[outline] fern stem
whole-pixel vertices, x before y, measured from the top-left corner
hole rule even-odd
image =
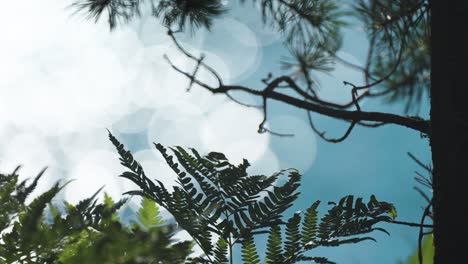
[[[233,264],[233,260],[232,247],[232,239],[230,234],[229,236],[229,254],[230,264]]]
[[[202,250],[203,252],[211,263],[216,263],[214,262],[213,261],[208,253],[209,252],[206,252],[202,245],[200,241],[197,240],[199,239],[195,239],[194,235],[192,235],[189,231],[189,233],[193,239]]]
[[[427,228],[434,228],[434,226],[429,224],[423,224],[410,222],[400,221],[392,220],[390,221],[386,221],[386,222],[394,224],[403,225],[414,227]]]

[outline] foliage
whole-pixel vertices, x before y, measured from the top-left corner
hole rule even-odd
[[[370,76],[383,80],[382,87],[386,87],[387,99],[391,102],[406,100],[406,111],[413,109],[422,98],[425,93],[429,95],[430,87],[430,72],[431,68],[430,55],[430,8],[427,1],[416,0],[400,1],[391,1],[377,0],[369,1],[359,0],[355,7],[357,15],[363,22],[371,42],[371,50],[368,55],[368,68]]]
[[[364,98],[386,98],[388,102],[406,101],[405,114],[414,109],[425,95],[429,95],[431,68],[430,62],[431,50],[430,42],[431,6],[430,1],[424,0],[391,1],[371,0],[345,1],[345,5],[332,0],[252,0],[260,5],[262,21],[285,35],[285,44],[292,56],[283,60],[283,67],[287,72],[283,75],[274,77],[271,73],[261,81],[265,84],[263,89],[252,88],[238,85],[225,85],[222,79],[213,68],[203,62],[203,56],[199,58],[191,54],[180,45],[173,33],[178,30],[169,30],[169,34],[179,50],[198,64],[193,73],[183,70],[166,58],[171,67],[189,79],[191,85],[195,84],[215,94],[223,93],[234,101],[244,105],[231,95],[236,91],[243,92],[260,97],[264,116],[258,131],[282,135],[264,127],[268,116],[267,102],[271,99],[305,110],[312,130],[322,139],[335,143],[345,140],[356,126],[377,127],[389,124],[395,124],[419,131],[423,137],[431,137],[431,122],[416,116],[406,116],[388,113],[362,111],[360,103]],[[257,260],[251,246],[252,232],[275,232],[268,242],[282,241],[290,252],[300,247],[303,239],[285,242],[281,240],[281,226],[286,225],[286,240],[293,239],[300,216],[295,216],[284,223],[279,216],[277,226],[272,220],[259,225],[263,218],[254,219],[256,213],[254,204],[265,204],[264,214],[278,205],[271,203],[271,208],[262,199],[267,198],[271,200],[270,192],[262,189],[243,198],[248,205],[246,210],[238,203],[234,209],[227,203],[223,209],[223,202],[233,202],[221,191],[224,186],[218,186],[210,179],[204,182],[204,171],[200,170],[200,175],[194,175],[184,163],[188,163],[191,170],[197,171],[198,164],[208,163],[212,166],[226,162],[225,158],[202,157],[197,153],[175,148],[171,149],[182,166],[182,171],[162,146],[156,145],[178,176],[181,185],[172,192],[167,191],[160,182],[154,183],[145,176],[142,169],[118,143],[123,163],[133,172],[126,172],[122,176],[139,183],[141,189],[130,193],[149,197],[166,207],[178,206],[174,213],[180,213],[181,222],[196,216],[208,217],[198,220],[191,235],[197,235],[202,248],[211,248],[211,243],[205,243],[211,232],[221,236],[217,253],[218,258],[225,248],[223,242],[227,243],[227,251],[234,244],[238,243],[245,246],[244,256]],[[364,82],[354,84],[345,79],[344,85],[352,87],[352,101],[344,103],[324,101],[316,92],[318,83],[314,73],[332,71],[335,61],[360,72],[364,75]],[[361,64],[354,64],[340,57],[338,52],[342,43],[341,30],[351,21],[361,20],[360,26],[369,34],[366,61]],[[341,137],[331,138],[315,126],[311,116],[315,113],[342,120],[351,124]],[[199,67],[205,67],[218,81],[219,86],[206,84],[196,77]],[[357,208],[361,208],[362,200],[344,197]],[[279,258],[282,248],[276,246],[271,253],[273,259]],[[293,171],[283,171],[278,174],[289,174],[289,183],[299,182],[292,175]],[[335,226],[330,226],[329,233],[337,228],[348,235],[338,221]],[[207,12],[203,16],[210,21],[220,15]],[[237,166],[228,164],[240,172],[247,162]],[[220,224],[211,225],[210,220],[221,218]],[[328,220],[320,218],[320,222],[330,221],[336,216],[332,215]],[[340,214],[340,210],[332,208],[336,215]],[[254,196],[260,193],[265,194],[259,198]],[[354,221],[352,225],[359,225],[359,221]],[[211,191],[220,193],[210,196]],[[281,207],[280,216],[286,208]],[[219,228],[229,229],[220,232]],[[231,216],[232,226],[228,224]],[[209,168],[202,168],[210,173]],[[290,194],[293,199],[294,189]],[[395,214],[391,209],[389,215]],[[245,175],[239,178],[250,178]],[[188,179],[187,173],[193,177]],[[183,202],[191,202],[190,206]],[[275,184],[276,178],[270,184]]]
[[[220,0],[163,0],[159,2],[157,6],[153,6],[153,13],[156,17],[160,17],[162,15],[163,24],[169,27],[174,25],[179,27],[182,31],[187,24],[195,28],[203,26],[207,28],[211,26],[213,17],[219,16],[225,11]]]
[[[374,239],[366,235],[374,231],[387,231],[374,225],[380,222],[392,221],[395,216],[395,210],[392,204],[377,201],[373,195],[366,205],[361,198],[356,199],[352,196],[346,196],[332,206],[325,215],[318,220],[318,201],[311,205],[302,216],[303,212],[297,212],[284,223],[283,214],[297,198],[300,176],[296,170],[284,170],[269,176],[247,174],[248,161],[244,159],[240,165],[230,164],[223,153],[211,152],[205,156],[200,155],[195,149],[186,150],[181,147],[170,148],[173,156],[160,144],[154,145],[177,176],[178,185],[171,192],[158,180],[153,181],[147,177],[142,167],[116,138],[109,132],[109,137],[119,153],[121,164],[128,169],[121,176],[134,182],[141,189],[127,192],[127,194],[140,195],[153,200],[165,208],[173,215],[179,226],[187,231],[204,252],[203,256],[191,260],[197,263],[226,263],[228,258],[232,262],[232,247],[239,244],[242,248],[242,260],[246,263],[261,263],[254,242],[254,235],[269,233],[265,263],[295,263],[304,259],[321,263],[330,263],[327,259],[305,256],[306,251],[321,246],[334,246]],[[280,185],[277,180],[282,176],[287,176],[287,181]],[[281,226],[285,226],[285,239],[281,235]],[[215,235],[218,239],[213,247]]]
[[[25,201],[35,188],[44,171],[39,174],[29,185],[26,180],[18,183],[17,168],[13,173],[8,175],[0,174],[0,234],[0,263],[148,263],[152,262],[165,263],[183,263],[185,259],[191,250],[191,242],[176,243],[170,239],[175,229],[171,225],[162,226],[156,205],[148,199],[144,199],[137,215],[139,224],[134,223],[130,228],[122,225],[116,212],[124,204],[125,200],[115,202],[105,194],[104,203],[98,203],[96,199],[99,191],[92,196],[81,201],[76,206],[66,202],[60,208],[52,203],[54,198],[66,184],[56,183],[52,188],[38,196],[27,205]]]

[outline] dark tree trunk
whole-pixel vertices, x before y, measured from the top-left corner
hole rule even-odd
[[[468,1],[432,0],[431,4],[432,16],[432,38],[431,42],[432,50],[431,122],[432,132],[431,142],[434,176],[434,212],[435,264],[460,263],[468,263],[468,131],[468,16]]]

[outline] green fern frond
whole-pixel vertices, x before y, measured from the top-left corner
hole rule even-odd
[[[242,253],[242,259],[243,263],[248,264],[260,264],[260,260],[256,251],[254,241],[252,237],[247,237],[242,244],[241,255]]]
[[[302,243],[305,245],[313,246],[314,240],[316,239],[318,227],[318,215],[317,208],[320,202],[321,201],[317,201],[314,203],[306,210],[302,226]]]
[[[29,205],[24,213],[19,216],[19,220],[23,228],[30,230],[26,233],[34,233],[38,225],[42,220],[43,211],[52,200],[61,190],[65,186],[56,183],[52,188],[35,198]]]
[[[265,263],[268,264],[272,264],[283,263],[283,255],[282,246],[281,229],[279,226],[275,226],[270,229],[270,231],[269,236],[267,242],[266,254]]]
[[[209,223],[206,221],[200,221],[200,223],[196,228],[196,234],[202,248],[206,254],[210,254],[213,252],[212,237],[212,233],[210,228],[209,227]]]
[[[1,227],[13,227],[9,232],[2,232],[0,236],[0,263],[103,263],[167,263],[182,264],[190,253],[193,244],[189,241],[176,243],[170,239],[175,230],[175,226],[170,224],[163,227],[156,227],[146,230],[139,228],[128,228],[119,221],[117,211],[126,202],[125,198],[115,202],[105,193],[103,204],[96,200],[98,192],[74,205],[64,201],[65,209],[64,213],[55,205],[51,201],[66,184],[61,185],[57,183],[49,190],[41,194],[28,204],[24,204],[24,196],[18,198],[17,192],[29,193],[38,182],[28,185],[25,181],[18,183],[18,177],[17,173],[10,175],[0,174],[0,219]],[[149,219],[156,214],[151,206],[144,205],[144,210],[145,219]]]
[[[26,198],[34,191],[37,186],[38,182],[41,178],[45,172],[47,168],[43,168],[39,173],[33,180],[31,184],[27,185],[26,184],[27,179],[17,185],[16,195],[19,201],[21,202],[25,202]]]
[[[160,213],[156,203],[153,201],[145,197],[143,197],[141,203],[141,205],[137,213],[137,218],[139,222],[144,228],[149,229],[162,224],[164,223],[160,215]]]

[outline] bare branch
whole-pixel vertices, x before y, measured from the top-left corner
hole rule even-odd
[[[175,44],[177,48],[187,56],[187,57],[196,61],[200,60],[194,56],[191,54],[180,45],[176,39],[173,31],[169,29],[168,32],[168,34],[171,38]],[[213,74],[218,81],[220,87],[221,86],[223,85],[222,79],[218,73],[211,67],[205,63],[201,61],[200,61],[200,65],[207,69],[207,70]]]
[[[394,124],[410,128],[426,134],[430,134],[430,125],[429,121],[411,117],[407,117],[388,113],[361,111],[359,107],[357,111],[337,109],[339,105],[325,102],[314,96],[306,92],[289,76],[283,76],[276,78],[271,81],[266,81],[267,85],[265,88],[259,90],[239,85],[224,85],[221,78],[218,73],[202,61],[199,62],[200,66],[204,67],[214,75],[218,79],[219,87],[213,87],[199,80],[192,74],[183,71],[170,62],[166,55],[165,57],[174,69],[188,78],[195,83],[215,94],[225,94],[235,91],[244,92],[253,95],[282,102],[295,107],[352,123],[344,138],[348,136],[354,126],[361,121],[365,121],[389,124]],[[274,89],[280,87],[284,82],[293,90],[304,99],[299,98],[281,93]],[[200,60],[184,49],[177,41],[169,29],[169,34],[176,45],[186,56],[198,62]],[[356,105],[356,102],[361,98],[354,94],[352,104]],[[356,87],[356,90],[360,87]]]

